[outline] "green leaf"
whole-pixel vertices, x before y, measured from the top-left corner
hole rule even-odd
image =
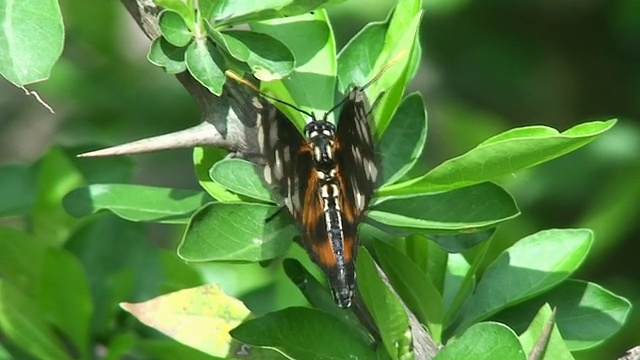
[[[356,267],[358,278],[357,286],[361,296],[376,324],[379,330],[384,346],[388,353],[393,359],[397,359],[405,354],[399,354],[399,350],[404,348],[400,345],[406,341],[405,337],[409,327],[408,318],[399,300],[396,296],[385,284],[377,273],[375,262],[364,246],[359,251]]]
[[[396,111],[391,122],[381,137],[378,145],[379,151],[383,154],[381,163],[382,173],[382,179],[381,183],[386,184],[394,183],[406,175],[409,170],[415,165],[422,153],[426,142],[427,132],[427,115],[424,106],[423,100],[420,93],[413,93],[403,100],[399,107]]]
[[[378,196],[401,195],[428,193],[463,187],[483,182],[504,175],[509,174],[546,162],[573,151],[591,142],[614,125],[616,120],[603,121],[580,124],[562,133],[552,128],[541,126],[535,126],[512,129],[487,140],[468,152],[458,157],[450,159],[439,165],[421,177],[387,186],[378,190]]]
[[[367,214],[368,218],[386,225],[402,228],[457,231],[455,230],[474,231],[493,226],[517,216],[519,212],[511,195],[499,186],[493,183],[483,183],[477,185],[452,191],[432,194],[399,198],[395,197],[376,199],[375,203],[371,205]]]
[[[252,198],[268,202],[273,202],[271,192],[267,190],[259,174],[261,173],[261,167],[245,160],[237,159],[227,159],[215,163],[210,172],[210,176],[213,181],[223,186],[234,193],[243,195]]]
[[[17,86],[22,86],[47,79],[53,66],[61,54],[64,41],[64,29],[58,1],[54,0],[35,0],[31,1],[9,0],[0,0],[0,23],[2,27],[0,34],[0,73],[9,81]]]
[[[280,41],[266,34],[247,31],[226,31],[222,33],[213,30],[216,34],[213,38],[231,54],[235,58],[243,62],[247,63],[256,78],[263,81],[268,81],[280,79],[292,72],[295,65],[293,53]]]
[[[152,41],[147,58],[150,62],[157,66],[161,67],[169,74],[177,74],[186,71],[185,54],[186,48],[178,47],[171,44],[163,37],[160,37]]]
[[[34,205],[36,196],[36,173],[32,167],[15,164],[6,164],[0,166],[0,199],[3,199],[0,203],[0,216],[21,215],[26,215]]]
[[[293,237],[297,234],[297,230],[290,220],[287,214],[280,214],[265,223],[265,219],[277,211],[279,207],[260,204],[238,203],[209,203],[199,210],[192,216],[184,236],[178,248],[178,255],[188,261],[260,261],[282,256],[290,246]]]
[[[382,76],[371,87],[368,92],[374,98],[383,91],[387,92],[374,111],[374,117],[379,135],[384,132],[403,97],[404,91],[409,80],[409,67],[411,63],[413,48],[415,46],[422,14],[421,5],[421,0],[401,0],[397,4],[387,21],[387,31],[385,36],[384,45],[379,55],[376,63],[374,75],[380,72],[384,67],[393,62],[392,66],[388,68]]]
[[[143,224],[130,222],[109,214],[101,214],[77,230],[65,245],[67,250],[73,253],[81,262],[89,278],[89,283],[94,301],[94,309],[91,325],[91,334],[107,333],[113,328],[113,319],[117,318],[119,311],[117,304],[124,299],[128,299],[132,301],[140,301],[151,297],[158,293],[160,285],[165,277],[157,246],[148,241],[148,236]]]
[[[54,147],[37,163],[38,175],[37,194],[35,206],[31,214],[33,233],[50,244],[57,245],[64,243],[79,224],[79,220],[69,216],[62,204],[63,197],[72,190],[83,185],[82,175],[62,150]]]
[[[446,307],[445,322],[445,337],[451,337],[451,329],[455,323],[451,320],[456,320],[461,310],[476,287],[476,275],[479,271],[481,264],[482,264],[492,242],[488,241],[481,244],[480,245],[472,262],[466,272],[461,278],[454,280],[454,286],[457,288],[451,299],[450,303]],[[451,265],[447,264],[447,268]],[[447,291],[446,288],[443,293]]]
[[[9,283],[22,293],[32,298],[36,298],[41,285],[42,269],[46,250],[48,246],[45,242],[32,236],[14,229],[0,227],[0,265],[0,278],[5,282]]]
[[[368,24],[353,37],[344,47],[338,55],[338,65],[337,74],[339,91],[344,92],[348,91],[350,86],[355,85],[363,85],[370,81],[371,77],[374,73],[374,68],[379,55],[383,48],[387,27],[384,22],[376,22]]]
[[[151,338],[147,337],[142,339],[136,339],[136,347],[139,351],[150,359],[163,360],[183,359],[194,360],[218,360],[221,358],[212,356],[196,349],[170,339],[162,338]],[[263,356],[262,349],[256,348],[252,348],[246,345],[239,351],[235,349],[239,346],[236,341],[232,341],[230,350],[230,354],[225,357],[225,359],[246,360],[287,360],[275,351],[265,349],[265,350],[280,357]],[[239,356],[237,357],[230,355],[235,353],[238,351]],[[120,358],[116,358],[112,360],[117,360]],[[245,355],[244,359],[241,355]]]
[[[495,232],[496,228],[496,227],[478,231],[468,233],[448,234],[434,234],[426,235],[429,239],[437,243],[441,248],[450,253],[459,253],[476,246],[481,243],[490,239]]]
[[[189,0],[185,1],[181,0],[154,0],[155,3],[165,9],[171,10],[179,14],[182,18],[185,23],[192,29],[195,23],[195,14],[193,0]]]
[[[457,295],[461,297],[460,302],[464,302],[467,297],[471,295],[472,290],[475,286],[475,281],[473,280],[473,286],[469,286],[463,289],[464,280],[471,269],[470,265],[462,254],[448,254],[442,296],[444,304],[444,308],[448,311],[450,310]],[[465,293],[460,294],[464,289]]]
[[[120,306],[145,324],[180,342],[213,356],[224,357],[229,353],[233,341],[228,333],[250,315],[250,311],[246,308],[242,302],[223,293],[217,285],[204,285],[204,286],[183,290],[160,296],[142,303],[121,303]]]
[[[117,156],[107,157],[81,158],[76,155],[82,153],[95,149],[101,145],[85,145],[77,147],[64,148],[63,151],[71,163],[82,176],[87,184],[104,183],[127,183],[132,181],[134,170],[134,164],[131,157]]]
[[[337,2],[333,0],[277,0],[247,1],[240,3],[236,1],[230,0],[221,1],[217,0],[201,0],[200,5],[204,17],[208,19],[214,18],[216,26],[220,28],[232,25],[284,17],[292,17],[305,14],[309,12],[331,2]]]
[[[93,310],[91,296],[87,278],[80,262],[68,252],[53,248],[49,248],[45,256],[42,271],[42,284],[37,300],[46,318],[65,334],[71,341],[82,358],[88,358],[89,340],[89,327]]]
[[[318,360],[351,359],[375,359],[375,352],[342,322],[319,310],[296,307],[292,307],[273,312],[241,324],[230,332],[233,338],[245,344],[273,348],[293,359],[314,359]]]
[[[540,308],[540,309],[525,332],[519,336],[520,341],[526,353],[530,354],[532,350],[537,344],[542,335],[543,336],[549,321],[554,321],[552,310],[548,303]],[[574,359],[567,347],[559,331],[557,326],[554,322],[551,329],[551,332],[543,352],[544,356],[539,358],[541,360],[572,360]]]
[[[348,332],[359,336],[362,341],[372,344],[374,340],[365,328],[361,324],[354,312],[340,308],[336,304],[326,286],[320,283],[301,263],[294,259],[288,258],[283,260],[283,267],[290,280],[298,287],[305,297],[313,307],[326,312],[330,314],[341,321],[351,329]]]
[[[94,184],[89,186],[76,189],[63,198],[64,206],[68,213],[78,218],[90,215],[101,210],[108,210],[122,218],[131,221],[168,223],[186,223],[191,215],[206,202],[208,197],[202,191],[197,191],[124,184]]]
[[[159,254],[165,277],[160,285],[159,290],[160,292],[165,293],[172,292],[191,287],[195,287],[203,284],[203,277],[200,271],[195,267],[179,258],[174,251],[159,250]]]
[[[212,42],[208,41],[206,38],[202,39],[196,38],[195,41],[191,42],[187,48],[185,55],[186,66],[192,76],[212,93],[218,96],[222,95],[222,89],[226,79],[223,68],[224,62],[222,55]]]
[[[437,343],[441,343],[441,338],[444,315],[443,300],[438,291],[433,284],[429,275],[421,271],[421,269],[411,261],[403,254],[394,248],[378,240],[375,244],[376,254],[384,271],[394,288],[404,301],[407,306],[411,309],[421,323],[425,324],[428,329],[431,336]]]
[[[412,0],[405,0],[398,3],[390,16],[385,22],[368,24],[351,40],[339,54],[339,66],[338,70],[339,90],[344,92],[352,85],[363,86],[393,61],[393,65],[386,69],[385,73],[367,89],[367,94],[372,101],[377,98],[383,91],[387,93],[382,97],[374,110],[374,118],[376,125],[378,137],[383,134],[401,100],[408,80],[408,67],[411,63],[412,57],[408,56],[412,52],[412,48],[416,43],[417,31],[421,16],[420,1]]]
[[[497,323],[486,322],[476,324],[465,331],[460,337],[455,339],[441,350],[433,360],[456,360],[463,359],[486,360],[526,360],[526,357],[515,333],[510,329],[504,325]]]
[[[267,34],[281,41],[293,54],[296,61],[296,68],[288,77],[280,81],[274,81],[261,84],[263,90],[279,98],[290,102],[306,110],[320,112],[326,111],[332,107],[334,103],[336,65],[335,52],[335,40],[325,11],[321,10],[298,16],[272,20],[251,24],[252,30]],[[304,124],[301,114],[288,108],[282,108],[287,116],[299,125]],[[304,36],[299,35],[304,32]]]
[[[194,165],[197,179],[203,189],[216,200],[223,202],[227,202],[242,201],[239,196],[228,191],[225,187],[211,179],[210,172],[212,167],[226,156],[226,151],[218,148],[206,147],[195,147],[193,153]]]
[[[474,294],[469,300],[469,305],[463,316],[461,328],[486,318],[505,308],[527,300],[547,290],[561,282],[573,273],[584,260],[593,241],[593,235],[591,231],[586,229],[554,229],[539,232],[522,239],[504,252],[489,266],[480,280]]]
[[[609,291],[597,284],[570,279],[552,290],[524,303],[508,309],[498,314],[496,318],[510,325],[517,331],[523,331],[538,309],[546,303],[557,308],[556,321],[557,326],[569,350],[574,351],[583,350],[597,346],[621,329],[630,315],[632,306],[628,300]]]
[[[41,313],[34,301],[21,291],[4,280],[0,278],[0,329],[5,336],[10,339],[22,349],[39,359],[65,360],[72,358],[65,353],[63,347],[57,340],[56,336],[49,326],[44,320],[46,318],[45,314]]]
[[[193,35],[186,23],[179,13],[171,10],[164,10],[159,15],[159,21],[158,25],[163,36],[169,43],[177,47],[183,47],[189,44],[189,42],[193,39]]]

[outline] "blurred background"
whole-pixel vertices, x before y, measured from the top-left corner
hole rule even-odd
[[[497,253],[524,236],[548,228],[584,227],[593,229],[597,238],[587,261],[576,277],[598,283],[640,306],[640,270],[638,264],[640,243],[640,4],[637,0],[493,1],[449,0],[425,0],[421,34],[423,53],[421,68],[408,92],[422,92],[429,116],[426,169],[468,150],[486,138],[513,127],[538,124],[564,130],[581,122],[618,118],[618,124],[598,140],[567,156],[497,181],[513,194],[523,214],[499,229],[491,251]],[[67,32],[65,50],[49,81],[32,87],[57,111],[52,115],[31,98],[5,81],[0,81],[0,164],[36,162],[58,144],[66,155],[174,131],[199,123],[197,107],[176,80],[145,60],[149,43],[118,1],[61,0]],[[139,184],[196,189],[191,150],[179,150],[115,160],[70,161],[81,167],[104,167],[103,181],[130,181]],[[348,1],[328,9],[340,48],[368,22],[383,20],[394,2],[381,0],[363,7],[361,2]],[[614,359],[640,342],[640,315],[635,310],[625,328],[596,350],[576,354],[578,359]],[[220,269],[214,273],[229,292],[244,294],[251,303],[268,285],[261,271],[248,265],[245,275],[233,275],[220,280]],[[170,254],[179,240],[182,227],[163,225],[134,225],[146,241],[139,249],[148,249],[151,242]],[[122,249],[130,250],[131,243],[102,244],[114,254],[102,261],[112,261]],[[157,295],[157,289],[143,289],[127,300],[138,300]],[[88,254],[89,249],[72,241],[67,247]],[[108,161],[118,161],[122,174],[113,174]],[[0,223],[21,226],[10,219]],[[210,268],[198,274],[212,274]]]

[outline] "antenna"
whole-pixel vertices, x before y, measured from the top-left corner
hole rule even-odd
[[[402,50],[387,63],[369,82],[362,86],[353,88],[356,90],[361,93],[378,80],[383,74],[403,57],[405,56],[407,52],[406,50]],[[343,99],[326,112],[323,118],[326,120],[328,114],[334,111],[339,107],[343,105],[345,101],[350,97],[348,93]],[[371,108],[373,111],[373,107],[380,101],[381,96],[378,96],[374,102],[374,104]]]
[[[225,73],[226,76],[252,89],[262,96],[266,98],[287,106],[303,114],[315,119],[314,114],[306,111],[294,105],[260,91],[256,86],[238,75],[234,72],[230,70],[226,70]]]

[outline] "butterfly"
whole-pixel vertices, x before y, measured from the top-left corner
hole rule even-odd
[[[295,219],[301,230],[301,242],[314,262],[322,269],[328,280],[332,295],[337,305],[343,308],[350,308],[355,292],[355,261],[358,249],[357,229],[374,191],[379,172],[374,150],[373,133],[370,123],[371,109],[365,90],[370,84],[360,87],[353,87],[340,102],[319,119],[313,114],[286,103],[309,117],[303,136],[288,118],[275,106],[265,101],[254,103],[260,110],[257,123],[258,146],[264,159],[263,177],[266,183],[283,199],[285,207]],[[337,128],[328,119],[328,115],[341,106]]]
[[[339,102],[319,119],[313,114],[262,92],[253,85],[231,71],[227,71],[227,76],[254,89],[260,94],[251,99],[255,123],[258,154],[251,154],[253,159],[263,166],[263,177],[267,185],[275,192],[294,219],[301,231],[301,241],[313,261],[322,269],[328,280],[332,296],[339,307],[346,308],[351,306],[355,293],[356,284],[355,261],[358,249],[357,229],[373,195],[379,174],[379,168],[374,148],[374,135],[371,126],[373,109],[382,97],[382,92],[371,105],[364,90],[381,77],[384,72],[403,56],[403,51],[364,86],[353,86]],[[302,134],[283,112],[266,99],[283,104],[309,117]],[[337,126],[333,125],[327,117],[341,107]]]

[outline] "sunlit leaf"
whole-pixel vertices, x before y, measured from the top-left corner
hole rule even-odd
[[[9,81],[17,86],[21,86],[47,79],[53,66],[61,54],[64,41],[64,29],[58,1],[54,0],[34,0],[30,1],[10,0],[0,0],[0,24],[2,24],[2,31],[0,31],[0,73]]]

